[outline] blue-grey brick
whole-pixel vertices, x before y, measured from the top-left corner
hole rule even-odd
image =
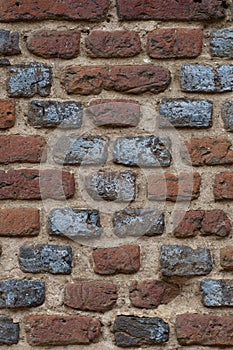
[[[19,340],[19,323],[14,323],[12,319],[8,317],[4,316],[0,316],[0,345],[10,345],[17,344]]]
[[[58,140],[53,150],[53,157],[54,161],[60,164],[69,165],[96,165],[103,164],[106,162],[108,155],[108,147],[109,139],[98,136],[85,136],[77,137],[73,136],[71,137],[63,137]]]
[[[143,235],[154,236],[163,234],[164,230],[164,214],[159,211],[160,210],[154,209],[125,209],[115,213],[113,219],[114,233],[119,237],[125,237],[130,236],[139,237]]]
[[[233,65],[230,64],[218,65],[214,67],[205,65],[197,64],[191,64],[187,65],[183,65],[181,71],[181,87],[183,91],[192,92],[220,92],[233,91]]]
[[[233,58],[233,29],[226,29],[222,30],[219,30],[213,31],[211,35],[210,50],[212,56],[215,57],[226,57]]]
[[[50,93],[51,87],[52,71],[50,67],[46,65],[37,63],[32,63],[28,64],[20,64],[9,67],[9,72],[10,76],[7,82],[7,90],[10,97],[32,97],[37,94],[43,97],[48,96]]]
[[[33,100],[29,105],[28,116],[28,120],[29,124],[36,128],[43,128],[41,127],[50,128],[58,127],[61,128],[69,128],[73,129],[80,128],[82,124],[83,110],[80,102],[73,101],[69,101],[61,102],[53,100],[45,100],[47,101],[39,100]]]
[[[17,32],[12,32],[5,30],[0,30],[0,55],[8,56],[17,54],[21,53],[21,51],[19,47],[19,33]]]
[[[113,329],[115,336],[116,345],[122,347],[138,347],[144,345],[153,345],[165,343],[169,340],[169,325],[160,318],[156,317],[142,317],[132,316],[120,315],[116,317],[113,327]]]
[[[25,272],[38,273],[46,272],[54,274],[70,274],[72,270],[72,251],[71,247],[67,246],[45,245],[39,245],[35,247],[26,247],[24,246],[20,248],[19,262],[21,270]]]
[[[50,230],[52,235],[57,235],[66,236],[72,239],[81,239],[79,238],[87,239],[96,238],[100,237],[102,232],[102,228],[100,224],[100,218],[98,210],[86,210],[66,208],[61,208],[52,210],[49,217],[49,224]]]
[[[152,135],[150,136],[123,137],[117,139],[114,146],[113,157],[115,163],[122,164],[128,166],[153,167],[165,167],[170,165],[171,161],[171,142],[168,137],[164,137],[160,138]]]
[[[160,261],[162,274],[166,276],[187,276],[206,275],[210,273],[212,269],[212,264],[211,255],[209,249],[200,247],[196,249],[186,246],[174,245],[162,245],[161,250]]]
[[[224,126],[226,130],[232,132],[233,130],[233,100],[226,100],[222,103],[221,114],[224,124]]]
[[[231,280],[220,280],[210,279],[206,279],[202,281],[201,280],[200,287],[203,294],[202,300],[204,305],[208,307],[233,306],[233,281]]]
[[[163,100],[160,106],[160,128],[170,128],[174,127],[185,128],[207,128],[212,126],[212,121],[213,105],[211,101],[205,100],[200,100],[181,98],[176,99],[163,99]]]
[[[0,280],[0,308],[17,308],[34,307],[43,304],[45,297],[45,286],[44,282],[39,281],[35,280],[17,280],[11,279],[13,280]]]

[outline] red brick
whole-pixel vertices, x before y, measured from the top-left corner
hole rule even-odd
[[[227,246],[225,247],[220,249],[220,263],[221,267],[225,270],[229,270],[229,271],[233,270],[233,246]]]
[[[5,129],[13,127],[15,123],[15,105],[14,101],[5,99],[6,100],[0,100],[0,129]]]
[[[155,30],[148,35],[147,49],[148,53],[151,58],[195,58],[201,54],[203,37],[202,30],[198,29],[174,28],[167,28],[165,29],[159,29]]]
[[[0,236],[16,237],[25,236],[35,236],[39,234],[40,230],[40,213],[38,209],[28,208],[14,208],[10,209],[0,209]]]
[[[145,20],[143,19],[152,20],[186,20],[184,21],[193,20],[206,20],[219,19],[225,17],[224,1],[214,0],[211,1],[207,0],[184,0],[180,1],[174,0],[128,0],[117,0],[117,5],[118,15],[120,19],[125,20]]]
[[[82,316],[48,315],[31,315],[26,318],[26,325],[27,339],[28,343],[32,346],[63,345],[87,344],[94,343],[98,342],[99,340],[101,329],[101,325],[99,320],[94,318]]]
[[[10,135],[0,135],[0,163],[5,163],[5,164],[17,162],[35,163],[44,162],[46,159],[46,142],[44,138],[40,136],[32,136]]]
[[[75,191],[74,178],[73,174],[65,171],[55,170],[42,170],[22,169],[18,170],[0,171],[0,199],[40,199],[42,198],[63,199],[72,197]]]
[[[141,44],[139,35],[133,31],[119,31],[121,30],[111,32],[107,31],[96,30],[91,33],[86,39],[85,43],[88,50],[88,52],[91,57],[110,58],[117,57],[115,58],[127,57],[131,57],[136,55],[141,52]]]
[[[213,191],[214,193],[215,200],[223,200],[228,199],[232,200],[233,198],[233,172],[229,172],[225,171],[227,172],[222,172],[216,175],[215,178]]]
[[[138,125],[140,118],[140,105],[137,101],[120,99],[113,100],[103,99],[98,99],[100,100],[95,100],[91,102],[87,110],[92,117],[95,125],[100,126],[106,126],[133,127]]]
[[[233,164],[233,150],[229,148],[231,148],[232,144],[229,140],[220,138],[215,138],[205,137],[201,139],[194,138],[189,142],[185,142],[185,147],[186,145],[187,150],[183,149],[181,154],[183,159],[187,162],[195,166],[212,165]]]
[[[153,174],[148,177],[148,198],[151,200],[156,200],[160,201],[164,200],[173,201],[182,201],[193,200],[198,198],[200,194],[200,190],[201,178],[198,173],[180,173],[178,176],[174,174],[167,173],[163,175],[161,174]]]
[[[117,299],[117,287],[113,283],[101,281],[79,281],[81,282],[69,283],[66,284],[65,294],[65,298],[64,303],[70,307],[82,310],[96,311],[103,312],[112,309],[116,303]]]
[[[1,3],[0,18],[0,22],[5,22],[23,20],[38,20],[53,19],[60,20],[64,19],[71,20],[99,20],[105,18],[108,10],[109,4],[109,0],[98,0],[94,1],[90,0],[68,0],[64,1],[50,0],[49,1],[43,0],[22,0],[18,1],[12,0],[8,0],[7,2]]]
[[[150,65],[141,65],[137,66],[129,65],[123,66],[71,66],[66,68],[62,77],[62,82],[68,94],[79,94],[83,95],[98,94],[104,89],[133,94],[140,94],[146,92],[158,93],[165,90],[169,86],[171,79],[170,71],[166,68]]]
[[[195,314],[186,314],[178,315],[176,319],[176,331],[178,342],[182,345],[190,345],[217,346],[233,346],[233,316],[222,316]]]
[[[115,248],[100,248],[93,250],[94,270],[96,273],[106,275],[118,273],[134,273],[138,271],[140,267],[140,247],[133,245],[128,245]]]
[[[29,51],[38,56],[46,58],[62,58],[67,59],[77,57],[79,53],[80,43],[80,32],[71,30],[63,31],[53,31],[44,30],[40,31],[34,32],[27,38],[27,47]]]
[[[167,304],[175,298],[180,294],[180,289],[178,285],[177,285],[160,280],[146,280],[141,282],[133,281],[130,287],[130,298],[132,305],[141,308],[145,308],[149,309],[156,308],[161,304]]]
[[[231,231],[231,223],[229,218],[225,212],[221,210],[213,210],[209,211],[206,211],[204,217],[202,224],[202,233],[203,235],[207,235],[214,234],[218,236],[223,237],[227,236]]]

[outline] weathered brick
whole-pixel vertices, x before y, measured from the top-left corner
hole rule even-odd
[[[170,302],[180,294],[180,289],[178,285],[170,283],[160,280],[145,280],[141,282],[133,281],[130,286],[130,299],[133,306],[141,308],[152,309],[157,307],[162,304],[167,304]]]
[[[231,223],[229,218],[225,212],[221,210],[209,210],[211,211],[206,211],[203,219],[202,226],[203,235],[209,235],[213,234],[220,237],[224,237],[230,234],[231,230]]]
[[[15,123],[15,102],[11,100],[5,99],[1,100],[0,101],[0,129],[7,129],[13,127]]]
[[[92,0],[67,0],[64,2],[58,2],[55,0],[51,0],[47,2],[39,0],[20,0],[20,2],[16,2],[15,0],[9,0],[5,3],[1,4],[0,17],[0,21],[2,22],[39,20],[53,19],[58,20],[97,20],[104,19],[107,13],[109,4],[109,0],[98,0],[93,2]]]
[[[52,31],[45,30],[34,32],[27,38],[27,47],[29,51],[38,56],[46,58],[59,58],[68,59],[77,57],[79,53],[80,41],[80,32],[71,30],[62,31],[58,31],[50,30]]]
[[[31,63],[27,64],[20,64],[9,67],[9,73],[10,75],[7,81],[7,90],[10,97],[32,97],[37,94],[43,97],[49,96],[51,88],[52,81],[52,71],[50,67],[46,65],[37,63]]]
[[[136,55],[140,53],[142,49],[141,48],[141,44],[139,34],[133,31],[120,30],[116,31],[107,31],[95,30],[97,31],[92,31],[90,35],[86,38],[85,43],[88,50],[88,54],[92,57],[108,58],[117,57],[115,58],[127,57],[131,57]]]
[[[175,127],[184,128],[207,128],[212,126],[213,103],[207,100],[199,100],[183,98],[173,99],[163,99],[163,100],[160,106],[160,128],[171,128]]]
[[[227,171],[226,172],[222,172],[217,174],[215,177],[214,185],[213,189],[214,195],[215,200],[222,200],[229,199],[233,199],[233,172]]]
[[[220,264],[223,269],[228,271],[233,270],[233,246],[227,246],[220,249]]]
[[[186,163],[190,164],[190,163],[194,166],[212,165],[233,164],[233,150],[231,149],[232,145],[231,141],[221,138],[217,138],[205,137],[200,139],[198,138],[193,138],[189,141],[185,141],[185,148],[181,149],[181,154],[182,158]]]
[[[161,344],[167,342],[169,338],[169,325],[160,318],[156,317],[143,317],[120,315],[116,317],[113,327],[113,331],[115,335],[115,341],[117,346],[126,347],[138,347],[144,345],[152,345]]]
[[[190,345],[213,346],[233,346],[233,317],[231,316],[202,315],[202,314],[187,314],[178,315],[176,319],[176,331],[178,342],[182,345]]]
[[[0,316],[0,345],[10,345],[17,344],[19,340],[19,323],[14,323],[12,318],[11,318],[4,316]]]
[[[45,286],[44,282],[39,281],[35,280],[15,280],[0,280],[0,291],[1,295],[0,304],[0,309],[7,308],[18,308],[35,307],[40,305],[44,303],[45,297]]]
[[[74,175],[69,172],[58,170],[42,170],[23,169],[19,170],[0,171],[0,199],[47,199],[45,198],[60,199],[69,198],[74,195],[75,188],[74,179]]]
[[[44,138],[40,136],[32,136],[10,135],[0,135],[0,163],[6,164],[11,163],[17,162],[32,163],[38,163],[46,161],[46,142]]]
[[[0,59],[0,67],[4,67],[9,66],[11,65],[9,59],[8,59],[2,58],[4,59]]]
[[[209,279],[205,279],[201,281],[200,286],[202,293],[202,299],[204,306],[211,307],[232,306],[233,306],[233,281],[231,280],[223,280]]]
[[[163,245],[161,248],[160,262],[161,266],[161,271],[164,276],[193,276],[206,275],[210,273],[212,269],[212,264],[211,255],[209,249],[200,247],[196,249],[186,246],[172,245]]]
[[[113,248],[98,248],[93,250],[94,269],[95,273],[103,275],[107,275],[119,273],[129,274],[134,273],[138,271],[140,267],[140,247],[133,245],[126,245],[121,247]]]
[[[224,126],[224,128],[228,131],[232,132],[233,130],[233,101],[229,100],[225,100],[222,104],[221,111],[221,115],[223,120]]]
[[[5,30],[0,30],[0,55],[9,56],[22,53],[19,47],[19,33],[17,32],[12,32]]]
[[[38,209],[28,208],[14,208],[10,209],[0,209],[0,236],[16,237],[27,236],[35,236],[39,234],[40,230],[40,213]]]
[[[225,2],[217,0],[196,0],[198,1],[188,0],[179,1],[173,0],[153,0],[148,4],[148,0],[117,0],[117,7],[118,15],[121,20],[183,20],[187,21],[190,20],[209,20],[220,19],[225,17]]]
[[[117,287],[113,283],[102,281],[79,281],[81,282],[69,283],[66,284],[65,295],[64,303],[70,307],[77,309],[93,311],[104,312],[113,308],[116,303],[118,297],[117,292]]]
[[[78,165],[98,165],[106,163],[108,155],[108,149],[109,139],[105,137],[87,135],[89,136],[81,136],[61,137],[57,142],[53,148],[52,155],[53,153],[53,158],[56,163],[67,165],[71,164]]]
[[[19,263],[21,270],[25,272],[38,273],[48,272],[54,274],[70,274],[72,270],[72,251],[71,247],[67,246],[45,245],[38,245],[34,247],[28,247],[24,246],[20,247]]]
[[[231,29],[223,29],[225,30],[220,30],[212,31],[211,35],[210,48],[211,56],[216,57],[226,57],[233,58],[233,48],[232,44],[233,36],[233,30]]]
[[[129,65],[121,66],[123,65],[117,65],[115,66],[71,66],[66,68],[63,75],[62,82],[68,94],[79,94],[84,95],[95,94],[99,94],[103,89],[132,94],[140,94],[146,92],[158,93],[164,91],[169,86],[171,79],[170,71],[167,69],[162,67],[150,65],[141,65],[137,66]]]
[[[28,343],[32,346],[63,345],[89,344],[98,342],[100,337],[101,329],[101,325],[99,320],[94,318],[83,316],[73,315],[75,316],[59,315],[45,315],[31,315],[27,316],[26,321],[26,327],[27,339]]]
[[[213,66],[197,64],[191,64],[187,65],[183,65],[181,69],[180,79],[182,91],[193,92],[224,92],[233,90],[233,65],[227,64]]]
[[[168,167],[171,163],[171,142],[170,138],[166,137],[157,137],[152,135],[150,136],[129,136],[118,138],[115,142],[113,152],[113,160],[115,163],[122,164],[128,166],[151,167]]]
[[[28,120],[29,124],[36,128],[46,127],[47,128],[52,128],[56,127],[63,128],[80,128],[82,123],[83,112],[82,107],[80,103],[75,101],[66,101],[64,102],[48,100],[32,100],[29,105],[28,116]]]
[[[181,173],[178,175],[166,173],[164,174],[153,174],[148,176],[148,199],[151,200],[164,201],[164,200],[176,202],[177,201],[185,201],[194,200],[198,198],[200,194],[200,190],[201,178],[198,173]]]
[[[100,224],[100,216],[98,210],[86,210],[67,208],[61,208],[59,209],[55,209],[50,212],[49,219],[49,226],[51,234],[54,235],[68,236],[70,238],[75,239],[82,238],[86,239],[97,238],[102,234],[102,228]]]
[[[106,126],[133,127],[138,125],[140,118],[140,105],[137,101],[120,99],[111,100],[105,99],[101,99],[92,101],[87,109],[87,113],[91,116],[96,126]]]
[[[164,231],[164,225],[165,227],[164,218],[164,214],[158,210],[154,209],[125,209],[115,213],[113,219],[114,232],[118,237],[122,237],[135,236],[135,237],[144,235],[148,236],[152,236],[161,235]]]
[[[86,189],[89,195],[95,200],[100,200],[120,202],[130,202],[135,199],[136,191],[136,178],[134,173],[130,172],[111,172],[99,171],[99,172],[88,175],[85,180]]]
[[[152,58],[195,58],[201,54],[203,37],[202,30],[198,29],[174,28],[167,28],[165,29],[157,29],[152,32],[148,34],[147,49],[148,54]]]

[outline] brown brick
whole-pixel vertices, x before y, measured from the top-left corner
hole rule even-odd
[[[63,345],[87,344],[94,343],[98,342],[100,337],[101,325],[99,320],[94,318],[82,316],[48,315],[31,315],[26,318],[26,325],[27,339],[28,343],[32,346]]]
[[[0,209],[0,236],[16,237],[25,236],[35,236],[39,234],[40,228],[40,213],[38,209],[28,208],[15,208],[11,209]]]
[[[77,57],[79,53],[80,41],[80,32],[71,30],[63,31],[58,31],[50,30],[52,31],[45,30],[34,32],[27,38],[27,47],[29,51],[38,56],[46,58],[60,58],[67,59]]]
[[[224,237],[228,235],[231,231],[231,223],[229,218],[225,212],[221,210],[213,210],[209,211],[206,211],[203,219],[202,226],[202,233],[203,235],[207,235],[214,234],[220,237]]]
[[[200,190],[201,178],[198,173],[188,174],[190,173],[180,173],[178,176],[174,174],[167,173],[163,175],[159,174],[153,174],[148,177],[148,196],[149,200],[156,200],[160,201],[164,200],[173,201],[180,201],[193,200],[198,198],[200,194]]]
[[[65,294],[65,298],[64,303],[69,306],[76,309],[103,312],[112,309],[116,303],[117,299],[117,286],[110,282],[100,281],[79,281],[81,282],[69,283],[66,284]]]
[[[0,100],[0,129],[5,129],[13,127],[15,123],[15,105],[14,101],[5,99],[6,100]]]
[[[128,245],[115,248],[102,248],[94,249],[93,252],[94,266],[94,270],[96,273],[106,275],[118,273],[134,273],[138,271],[140,267],[140,247],[133,245]]]
[[[147,49],[148,53],[151,58],[195,58],[201,54],[203,37],[202,30],[198,29],[174,28],[167,28],[165,29],[159,29],[155,30],[148,35]]]
[[[233,246],[227,246],[225,247],[220,249],[220,264],[224,270],[233,270]]]
[[[216,175],[215,178],[213,191],[214,193],[215,200],[223,200],[228,199],[232,200],[233,198],[233,172],[229,172],[225,171],[227,172],[222,172]]]

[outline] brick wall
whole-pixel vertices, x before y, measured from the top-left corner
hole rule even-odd
[[[0,229],[0,343],[3,349],[26,350],[36,348],[105,350],[127,348],[163,349],[168,350],[233,348],[233,247],[232,243],[233,157],[232,139],[233,125],[233,5],[230,0],[83,0],[51,1],[37,0],[0,0]]]

